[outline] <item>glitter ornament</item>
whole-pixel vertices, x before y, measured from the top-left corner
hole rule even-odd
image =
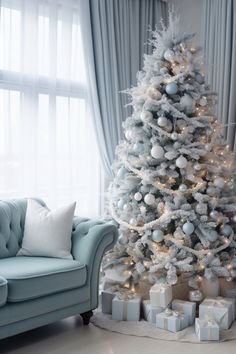
[[[233,231],[231,226],[227,224],[225,224],[221,229],[222,233],[227,236],[230,236],[232,232]]]
[[[181,155],[181,156],[176,159],[176,166],[180,168],[184,168],[186,167],[188,162],[186,158],[185,157]]]
[[[190,291],[189,292],[189,300],[193,302],[201,302],[203,299],[203,295],[201,291],[199,290],[192,290]]]
[[[196,73],[195,78],[199,84],[203,84],[204,83],[204,79],[203,75],[199,74],[201,73]]]
[[[156,159],[162,158],[164,155],[164,150],[161,146],[157,145],[156,145],[152,147],[151,152],[151,156]]]
[[[189,236],[190,235],[193,233],[194,229],[194,225],[190,222],[185,222],[187,223],[183,224],[182,229],[185,234]]]
[[[219,214],[216,210],[212,210],[210,213],[210,217],[215,220],[218,218]]]
[[[160,242],[163,241],[164,237],[164,234],[162,230],[158,229],[157,229],[153,231],[152,236],[152,240],[156,242]]]
[[[168,284],[173,285],[177,283],[178,279],[177,275],[175,273],[171,273],[173,274],[167,275],[166,279]]]
[[[206,149],[209,153],[210,152],[212,148],[210,144],[205,144],[205,151]]]
[[[165,90],[168,95],[173,95],[177,93],[178,89],[178,87],[176,83],[174,82],[167,84]]]
[[[222,189],[224,187],[225,183],[224,179],[221,177],[217,177],[216,179],[215,177],[213,184],[214,182],[214,184],[217,188]]]
[[[142,111],[140,115],[141,120],[144,122],[149,122],[153,119],[153,115],[152,112],[148,111]]]
[[[144,198],[144,202],[148,205],[150,206],[155,204],[156,202],[155,196],[153,194],[149,193],[150,194],[146,194]]]
[[[137,223],[136,219],[132,218],[129,220],[129,224],[132,225],[136,225]]]
[[[142,194],[139,192],[138,192],[134,194],[134,199],[137,201],[141,201],[142,199]]]
[[[159,117],[157,121],[158,125],[161,127],[165,127],[167,125],[168,121],[166,117]]]

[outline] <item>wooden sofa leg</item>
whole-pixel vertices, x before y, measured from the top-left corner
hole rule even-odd
[[[88,325],[90,321],[90,319],[93,315],[93,311],[88,311],[86,312],[81,314],[82,320],[83,318],[83,323],[84,325]]]

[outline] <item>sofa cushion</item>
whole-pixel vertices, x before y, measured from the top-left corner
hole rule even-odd
[[[75,288],[78,288],[82,286],[86,283],[87,274],[87,270],[85,265],[79,263],[78,261],[43,257],[28,257],[20,256],[18,257],[13,257],[0,259],[0,276],[4,277],[8,282],[8,296],[7,301],[14,302],[23,301]]]
[[[5,305],[7,300],[7,280],[4,278],[0,276],[0,307]]]

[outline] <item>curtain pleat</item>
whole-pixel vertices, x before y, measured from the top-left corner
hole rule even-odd
[[[205,56],[207,71],[206,70],[208,82],[212,85],[214,90],[218,93],[217,117],[225,126],[224,130],[225,136],[231,148],[236,151],[236,73],[236,4],[234,0],[205,0],[203,12],[204,14],[204,26],[203,31],[205,35],[204,47],[205,51]]]

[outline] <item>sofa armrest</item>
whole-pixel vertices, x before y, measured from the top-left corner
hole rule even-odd
[[[87,282],[90,286],[90,291],[91,309],[96,308],[98,303],[98,296],[99,274],[101,261],[103,256],[106,251],[112,248],[116,241],[118,236],[118,232],[117,227],[113,224],[100,221],[87,219],[76,217],[74,220],[74,224],[72,234],[72,254],[74,258],[87,266],[88,276],[88,280]]]

